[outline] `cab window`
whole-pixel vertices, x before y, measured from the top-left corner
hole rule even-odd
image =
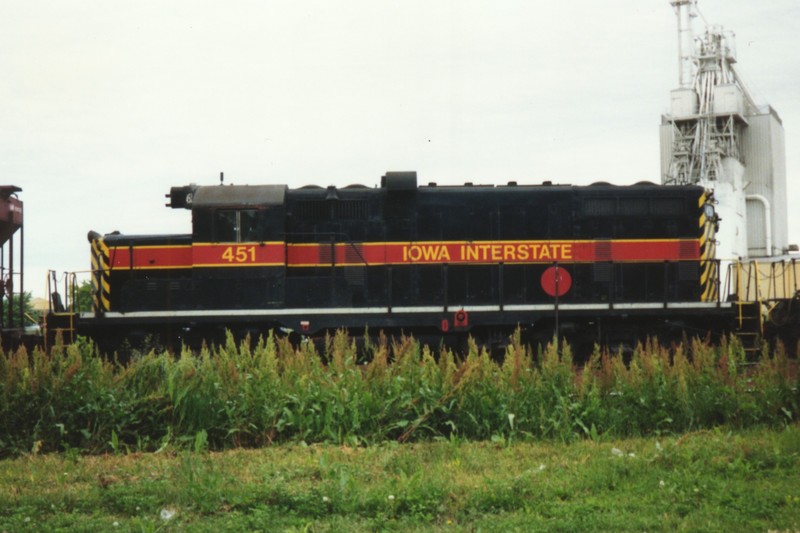
[[[258,224],[258,211],[254,209],[246,210],[229,210],[221,209],[216,211],[214,222],[214,227],[215,241],[220,242],[247,242],[260,240]]]

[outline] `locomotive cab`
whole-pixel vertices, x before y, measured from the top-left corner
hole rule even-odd
[[[183,206],[192,209],[192,280],[194,288],[195,306],[199,309],[226,309],[271,307],[283,305],[285,296],[285,259],[284,232],[286,186],[269,185],[251,186],[221,186],[198,187],[191,192],[191,201]],[[251,268],[229,268],[238,266]]]

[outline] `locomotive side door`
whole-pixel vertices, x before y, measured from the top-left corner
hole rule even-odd
[[[269,307],[283,307],[285,302],[286,256],[285,227],[285,210],[284,205],[278,206],[269,206],[260,211],[261,218],[257,246],[264,264],[263,269],[260,273],[263,278],[264,286],[258,291],[262,293],[263,305]]]

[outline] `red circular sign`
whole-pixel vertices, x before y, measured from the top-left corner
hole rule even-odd
[[[544,271],[541,277],[541,285],[544,291],[551,297],[562,296],[571,289],[572,280],[571,276],[565,268],[561,267],[551,266]]]

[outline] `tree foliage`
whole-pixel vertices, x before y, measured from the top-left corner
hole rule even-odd
[[[14,293],[10,297],[4,296],[2,300],[2,314],[1,321],[4,327],[9,328],[13,328],[20,327],[19,303],[20,299],[18,293]],[[32,301],[32,294],[26,291],[22,295],[21,299],[23,308],[23,326],[28,326],[41,323],[42,315],[41,311],[33,308]],[[11,306],[11,321],[9,324],[9,306]]]
[[[92,284],[88,281],[82,281],[77,287],[75,295],[75,301],[77,309],[77,312],[90,312],[92,309]]]

